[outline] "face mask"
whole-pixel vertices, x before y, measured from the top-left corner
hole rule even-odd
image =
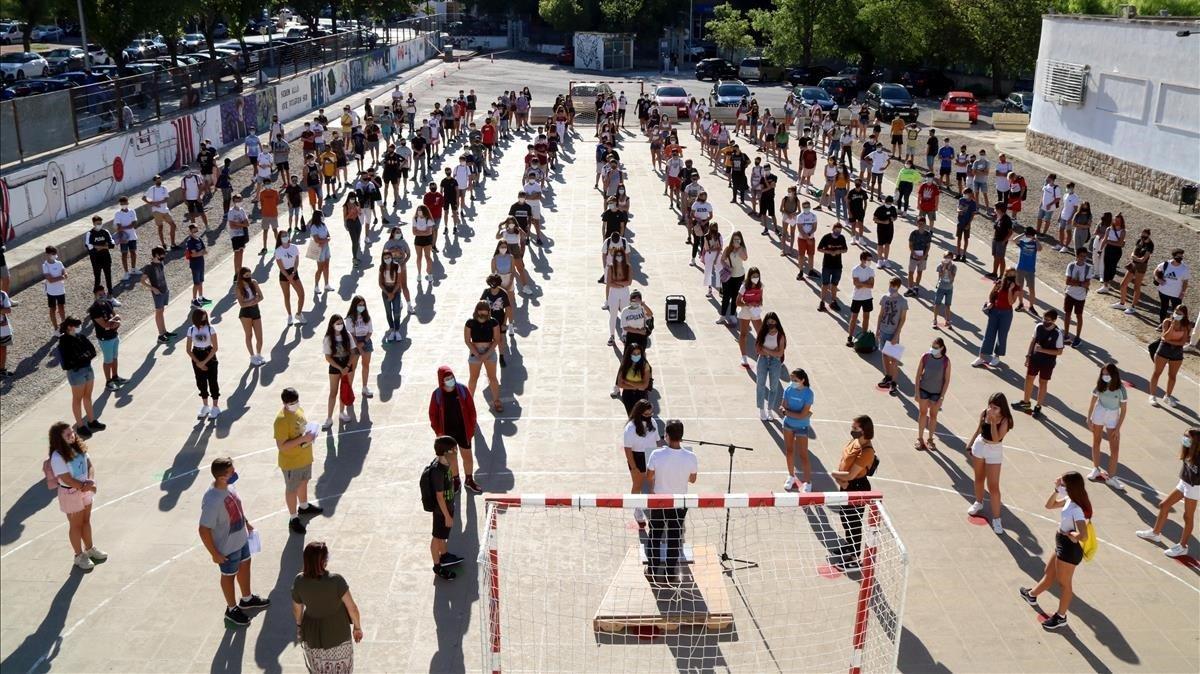
[[[942,349],[935,347],[931,347],[928,353],[932,356],[937,357],[941,355]]]
[[[752,283],[757,283],[761,280],[759,276],[753,276],[749,278]]]
[[[392,240],[398,240],[402,238],[402,234],[400,232],[396,232],[391,235]]]
[[[367,307],[364,305],[360,305],[355,308],[358,313],[362,313],[366,311]]]
[[[523,204],[524,203],[526,202],[526,198],[524,197],[520,197],[518,200],[518,202]]]
[[[344,323],[334,323],[333,327],[335,331],[339,331],[343,330],[344,327]]]
[[[71,336],[77,335],[76,334],[78,329],[74,328],[68,328],[67,334]]]
[[[227,479],[227,485],[231,485],[235,483],[239,479],[239,475],[235,470]]]
[[[1181,313],[1175,313],[1172,317],[1174,321],[1179,322],[1184,320],[1184,315]]]
[[[616,206],[616,204],[610,204],[607,206],[608,210],[615,210]]]
[[[456,383],[455,377],[448,377],[443,380],[443,387],[446,391],[450,391],[454,390]]]
[[[1177,263],[1181,264],[1183,261],[1183,257],[1181,256],[1173,258],[1174,262]]]
[[[96,223],[92,225],[92,229],[95,231],[99,231],[101,229],[101,225],[100,223]]]
[[[246,275],[241,277],[243,281],[247,281],[251,280],[251,276],[250,275]]]
[[[1192,442],[1190,436],[1185,435],[1181,437],[1181,441],[1182,447],[1187,448],[1191,448]]]
[[[284,405],[285,409],[290,412],[296,412],[299,408],[299,402],[293,403],[288,403]]]
[[[852,438],[857,439],[861,438],[863,434],[864,433],[860,430],[851,430],[851,434]]]
[[[631,362],[635,363],[639,363],[642,359],[642,356],[639,354],[634,354],[630,356]]]
[[[1067,493],[1065,486],[1060,485],[1056,487],[1056,492],[1059,496],[1066,497]]]
[[[624,257],[623,255],[615,255],[613,259],[617,262],[623,262],[625,258]]]

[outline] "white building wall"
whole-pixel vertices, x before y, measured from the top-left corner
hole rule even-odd
[[[1200,30],[1200,22],[1160,20],[1123,20],[1049,15],[1044,17],[1035,80],[1035,99],[1029,129],[1168,174],[1200,182],[1200,35],[1176,37],[1176,30]],[[1041,91],[1047,60],[1090,66],[1083,106],[1061,105],[1045,100]]]

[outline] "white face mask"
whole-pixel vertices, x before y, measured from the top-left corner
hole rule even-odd
[[[929,353],[931,356],[938,357],[941,355],[942,350],[936,347],[932,347],[929,349]]]
[[[1181,313],[1174,313],[1172,317],[1174,321],[1179,322],[1183,321],[1185,316]]]
[[[450,391],[454,390],[456,383],[455,377],[448,377],[443,380],[443,387],[446,391]]]
[[[754,283],[758,283],[760,281],[760,277],[756,275],[757,276],[754,276],[750,277],[750,282]]]
[[[1102,382],[1106,383],[1110,383],[1111,381],[1111,376],[1106,374],[1101,376],[1101,378]]]
[[[392,240],[398,240],[402,238],[402,234],[399,232],[397,232],[392,234]]]
[[[289,412],[295,413],[299,408],[299,402],[293,403],[288,403],[284,405],[285,409]]]
[[[1192,443],[1190,436],[1185,435],[1181,437],[1181,441],[1182,447],[1186,448],[1190,448]]]

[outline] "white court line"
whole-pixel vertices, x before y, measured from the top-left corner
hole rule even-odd
[[[494,417],[494,421],[533,421],[624,422],[621,417],[572,417],[550,416],[524,416],[520,417]],[[117,503],[142,492],[162,485],[173,480],[200,472],[199,467],[146,485],[110,500],[93,506],[93,512]],[[1006,449],[1025,453],[1044,459],[1065,464],[1086,472],[1090,467],[1024,448],[1007,445],[1002,445]],[[46,530],[0,555],[0,561],[44,537],[66,527],[65,521]],[[382,425],[339,432],[338,436],[420,425],[425,422],[410,422],[400,424]],[[727,422],[749,421],[762,423],[758,417],[674,417],[684,421],[704,421]],[[277,450],[275,446],[268,447],[233,456],[235,460]],[[877,423],[875,427],[915,433],[916,428]],[[831,419],[813,418],[810,422],[847,425],[851,422],[841,419]],[[1130,484],[1152,490],[1159,496],[1165,495],[1150,485],[1131,480],[1123,480]],[[953,433],[945,431],[934,433],[940,437],[959,437]],[[536,471],[522,471],[522,474],[551,475],[556,474]]]

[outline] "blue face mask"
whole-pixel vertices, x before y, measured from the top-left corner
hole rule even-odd
[[[358,313],[362,313],[366,311],[367,307],[364,305],[359,305],[359,306],[355,308]]]
[[[227,485],[231,485],[235,483],[239,479],[239,475],[235,470],[227,480]]]
[[[635,363],[639,363],[642,359],[642,356],[638,354],[635,354],[630,356],[631,362]]]

